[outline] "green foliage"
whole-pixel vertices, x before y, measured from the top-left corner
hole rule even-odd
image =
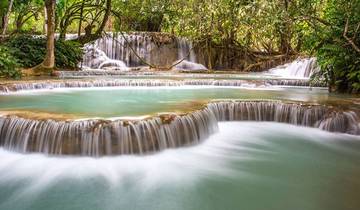
[[[161,30],[169,19],[165,19],[169,17],[175,18],[176,12],[174,7],[175,0],[164,0],[160,1],[156,0],[125,0],[123,1],[113,1],[113,8],[117,8],[115,10],[122,14],[122,17],[116,28],[123,30],[148,31],[161,31]]]
[[[14,56],[18,59],[22,67],[31,67],[35,66],[39,64],[43,61],[46,51],[46,41],[43,37],[24,35],[20,35],[10,39],[5,45],[9,48]],[[77,42],[71,41],[56,41],[55,46],[55,57],[56,67],[60,68],[73,69],[77,69],[77,64],[81,61],[83,54],[82,48]]]
[[[4,0],[0,0],[0,16],[4,15],[6,13],[8,6],[9,1]]]
[[[55,57],[56,66],[59,68],[69,68],[73,69],[77,68],[78,65],[82,59],[83,55],[83,51],[81,46],[78,42],[72,41],[62,41],[60,40],[55,43]]]
[[[348,21],[348,31],[345,35],[353,41],[355,45],[360,46],[360,34],[359,36],[360,15],[358,11],[360,11],[360,2],[356,0],[344,1],[346,0],[330,0],[327,5],[324,11],[325,11],[324,20],[328,23],[318,28],[319,32],[313,35],[311,39],[321,68],[321,72],[323,76],[328,78],[333,89],[340,92],[360,92],[360,53],[355,50],[354,48],[345,37],[344,34],[346,26],[346,22]]]
[[[5,43],[7,47],[11,50],[12,54],[19,60],[19,64],[23,67],[33,67],[39,64],[43,61],[45,54],[45,40],[42,38],[37,37],[28,35],[20,35],[14,37],[10,39]]]
[[[216,65],[216,59],[220,57],[227,61],[232,61],[244,59],[243,65],[238,65],[242,68],[263,57],[282,54],[286,55],[301,54],[317,56],[321,69],[314,77],[313,82],[323,82],[328,81],[337,91],[345,91],[360,92],[360,54],[353,45],[360,47],[360,0],[221,0],[161,0],[113,0],[112,5],[112,16],[108,22],[108,30],[135,31],[156,31],[169,32],[179,36],[184,36],[192,39],[201,52],[209,68]],[[105,0],[58,0],[56,7],[56,21],[57,31],[62,35],[71,32],[86,32],[93,32],[99,27],[108,7]],[[44,15],[44,0],[15,0],[13,10],[10,19],[8,33],[17,32],[43,33]],[[32,67],[42,62],[45,54],[45,39],[28,36],[17,36],[11,38],[6,45],[12,54],[23,67]],[[55,50],[56,58],[56,66],[60,68],[75,68],[82,57],[81,47],[76,43],[65,41],[57,41]],[[7,9],[8,1],[0,0],[0,22]],[[348,20],[348,30],[345,37],[343,34]],[[352,40],[352,45],[347,38]]]
[[[0,77],[15,78],[19,78],[21,75],[20,71],[17,69],[18,65],[18,62],[16,58],[12,56],[12,55],[6,47],[0,46]]]
[[[13,14],[11,19],[10,17],[10,23],[12,19],[13,24],[9,24],[9,30],[18,33],[23,33],[40,34],[40,30],[43,28],[41,23],[41,16],[43,16],[42,12],[44,11],[44,1],[42,0],[14,0],[14,3],[12,11]]]

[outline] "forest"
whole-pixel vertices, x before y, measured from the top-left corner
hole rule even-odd
[[[271,63],[279,64],[303,56],[315,56],[322,70],[312,76],[313,81],[320,80],[327,83],[331,91],[344,92],[360,92],[360,0],[205,0],[57,0],[0,0],[0,27],[1,35],[0,58],[0,73],[2,77],[18,78],[29,70],[49,74],[55,69],[77,69],[82,57],[82,47],[86,44],[94,41],[110,32],[119,33],[127,33],[136,31],[159,32],[190,39],[194,44],[194,48],[203,53],[206,67],[211,70],[228,69],[244,72],[261,71]],[[66,40],[66,34],[78,34],[77,39]]]
[[[360,210],[360,0],[0,0],[0,210]]]

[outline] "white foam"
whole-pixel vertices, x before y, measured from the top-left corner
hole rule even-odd
[[[214,178],[224,181],[228,178],[235,178],[246,183],[260,177],[263,184],[275,184],[270,181],[277,178],[272,173],[266,174],[258,174],[254,171],[247,171],[246,166],[250,161],[262,163],[257,167],[264,168],[264,164],[271,165],[272,161],[280,161],[265,158],[279,157],[283,156],[284,162],[288,156],[300,161],[313,158],[302,151],[291,151],[297,146],[288,146],[290,142],[295,141],[305,143],[303,141],[316,142],[315,147],[305,147],[314,149],[312,156],[325,147],[329,148],[324,159],[315,159],[319,163],[326,163],[321,170],[325,168],[328,172],[335,167],[337,163],[326,162],[329,155],[337,154],[338,155],[359,154],[359,150],[352,149],[351,143],[359,141],[359,137],[337,134],[333,134],[315,129],[294,126],[276,123],[228,122],[219,124],[220,132],[212,136],[205,142],[196,146],[169,150],[157,154],[146,156],[126,156],[97,158],[81,157],[49,157],[37,154],[21,154],[10,152],[0,149],[0,186],[16,186],[16,190],[7,192],[10,196],[3,200],[0,207],[17,205],[18,202],[22,202],[36,198],[36,195],[47,192],[57,192],[54,188],[70,184],[65,180],[71,180],[75,183],[66,192],[75,197],[71,202],[64,201],[64,207],[74,205],[72,202],[79,204],[90,199],[100,199],[107,201],[103,196],[107,198],[117,192],[127,192],[132,196],[146,196],[157,201],[156,196],[163,195],[156,193],[159,188],[165,189],[165,193],[171,193],[173,198],[172,202],[181,202],[177,196],[179,192],[174,190],[173,186],[180,186],[174,189],[193,189],[197,182],[201,180],[210,180]],[[99,189],[100,194],[90,194],[84,191],[99,180],[104,181],[109,185],[103,189]],[[112,199],[110,203],[126,204],[132,200],[121,202],[125,195],[121,194],[116,199]],[[285,170],[293,170],[282,162],[272,162]],[[51,196],[55,199],[61,199],[65,195],[55,193]],[[350,166],[355,166],[357,162],[351,162],[344,166],[348,171]],[[301,167],[314,169],[312,165],[305,162]],[[346,141],[350,144],[341,145],[337,143]],[[184,192],[202,194],[197,191],[186,191]],[[295,183],[284,183],[280,184],[289,184],[301,187]],[[46,200],[36,200],[45,204]],[[83,190],[82,185],[89,186]],[[278,182],[274,182],[278,188]],[[77,200],[80,196],[83,200]],[[333,159],[337,157],[329,156]]]
[[[309,79],[312,73],[317,66],[316,62],[316,58],[306,58],[304,59],[298,59],[291,63],[290,63],[270,69],[267,73],[284,78],[295,79]]]
[[[185,60],[182,61],[173,67],[173,70],[181,70],[196,71],[200,71],[207,70],[207,69],[204,65],[197,63]],[[179,62],[180,61],[176,61],[175,63]]]

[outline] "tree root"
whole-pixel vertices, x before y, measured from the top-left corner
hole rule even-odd
[[[51,68],[44,66],[42,63],[32,68],[24,69],[21,70],[22,75],[25,76],[48,76],[52,75],[52,74],[55,69],[56,68]]]

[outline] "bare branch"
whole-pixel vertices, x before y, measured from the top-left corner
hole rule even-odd
[[[349,18],[347,18],[345,27],[344,31],[343,36],[352,47],[356,52],[360,53],[360,48],[356,45],[354,41],[347,36],[349,25]]]
[[[354,33],[353,40],[356,39],[357,35],[358,31],[359,33],[360,26],[360,22],[359,22]]]

